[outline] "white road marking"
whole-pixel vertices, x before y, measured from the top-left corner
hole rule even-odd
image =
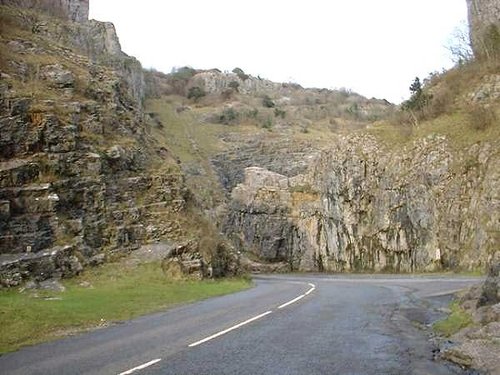
[[[219,332],[215,334],[198,341],[188,345],[190,347],[194,347],[206,342],[223,335],[229,332],[239,328],[254,321],[264,317],[272,313],[272,311],[268,311],[264,313],[249,319],[245,321],[235,325],[229,328]]]
[[[310,283],[307,284],[311,287],[306,293],[299,296],[279,306],[278,309],[281,309],[290,305],[300,300],[314,291],[316,287],[315,286],[314,284]]]
[[[314,291],[316,288],[315,284],[309,283],[309,286],[311,286],[311,289],[310,289],[304,294],[307,295]]]
[[[296,302],[305,297],[305,294],[303,294],[279,306],[278,309],[281,309]]]
[[[139,366],[138,366],[126,371],[119,374],[117,375],[127,375],[131,374],[136,371],[146,368],[162,360],[160,359],[155,359],[151,361],[150,361]]]
[[[200,340],[188,345],[188,347],[194,347],[204,343],[239,328],[254,321],[264,317],[274,312],[270,310],[264,313],[237,324],[231,327],[210,336]],[[311,288],[305,293],[279,306],[278,309],[281,309],[290,305],[298,301],[308,295],[316,289],[315,285],[311,283],[307,283]]]

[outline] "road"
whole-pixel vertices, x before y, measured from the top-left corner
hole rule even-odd
[[[437,308],[449,302],[449,293],[479,282],[479,278],[424,276],[368,276],[285,275],[256,277],[254,288],[235,294],[211,299],[143,317],[81,335],[30,347],[0,357],[0,374],[123,374],[253,374],[298,374],[465,374],[461,370],[439,360],[433,360],[432,345],[423,327],[438,318]]]

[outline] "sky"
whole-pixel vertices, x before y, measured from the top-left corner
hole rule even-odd
[[[454,30],[467,16],[466,0],[223,0],[90,0],[90,18],[114,23],[124,52],[139,59],[144,67],[168,73],[175,67],[189,66],[199,69],[217,68],[226,71],[239,67],[249,74],[279,82],[294,82],[303,86],[334,89],[346,88],[370,98],[374,97],[398,103],[410,95],[408,88],[415,77],[425,78],[432,72],[441,71],[453,65],[449,51],[445,48]]]

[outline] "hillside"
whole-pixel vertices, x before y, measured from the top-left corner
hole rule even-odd
[[[481,57],[425,79],[421,91],[400,108],[382,99],[369,99],[348,90],[306,89],[295,83],[278,83],[248,74],[237,68],[230,72],[183,67],[169,74],[143,70],[138,60],[123,53],[113,25],[88,19],[88,1],[68,0],[59,3],[3,0],[1,5],[0,108],[0,276],[3,286],[15,286],[30,278],[40,281],[53,277],[68,277],[80,273],[84,267],[133,253],[155,250],[185,271],[201,276],[231,274],[242,264],[254,269],[411,272],[442,270],[473,270],[485,268],[499,248],[498,228],[500,207],[499,123],[500,75],[493,31],[476,26]]]
[[[425,106],[413,111],[398,109],[383,100],[367,99],[350,92],[311,89],[289,84],[278,84],[248,75],[236,68],[234,72],[202,71],[186,68],[168,75],[150,71],[149,80],[154,82],[154,97],[147,102],[147,111],[157,122],[154,137],[168,139],[172,151],[179,156],[188,184],[235,247],[246,251],[249,258],[279,264],[288,269],[339,271],[416,271],[483,269],[498,249],[497,223],[498,191],[499,184],[498,67],[496,62],[475,61],[427,78],[424,85]],[[190,96],[193,90],[201,92],[197,97]]]
[[[288,175],[298,174],[306,168],[313,157],[334,138],[341,134],[364,128],[373,121],[385,117],[393,110],[394,106],[384,100],[368,99],[346,90],[336,91],[324,89],[305,89],[296,84],[273,82],[249,75],[237,68],[232,72],[223,73],[217,70],[200,71],[187,67],[168,75],[156,72],[147,72],[146,79],[150,93],[145,109],[156,123],[153,131],[156,138],[168,140],[171,149],[179,158],[192,188],[199,194],[208,209],[225,201],[220,194],[227,195],[243,178],[244,168],[257,165]],[[192,96],[192,91],[202,93],[197,97]]]

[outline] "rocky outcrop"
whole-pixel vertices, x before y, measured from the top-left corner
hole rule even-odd
[[[189,86],[196,86],[203,87],[207,93],[215,93],[219,94],[231,87],[231,83],[237,82],[239,92],[243,94],[268,93],[276,93],[288,86],[265,79],[248,76],[244,80],[234,73],[223,73],[216,71],[205,71],[197,74],[192,78]],[[293,87],[289,87],[289,89],[302,89],[300,86],[296,85]]]
[[[67,21],[84,22],[88,20],[89,14],[89,0],[0,0],[0,5],[4,5],[13,7],[17,7],[36,11],[43,12],[53,17],[58,17]]]
[[[266,260],[288,261],[292,269],[343,271],[418,271],[442,269],[474,269],[485,266],[498,249],[498,239],[495,234],[500,204],[499,190],[500,170],[497,143],[478,144],[460,152],[452,151],[444,137],[432,136],[418,140],[401,152],[389,152],[369,135],[352,135],[341,139],[313,163],[308,172],[291,178],[257,168],[248,168],[245,173],[245,181],[233,190],[231,203],[224,229],[233,239]]]
[[[467,0],[471,40],[474,53],[477,58],[484,59],[494,59],[500,57],[500,3],[496,0]]]

